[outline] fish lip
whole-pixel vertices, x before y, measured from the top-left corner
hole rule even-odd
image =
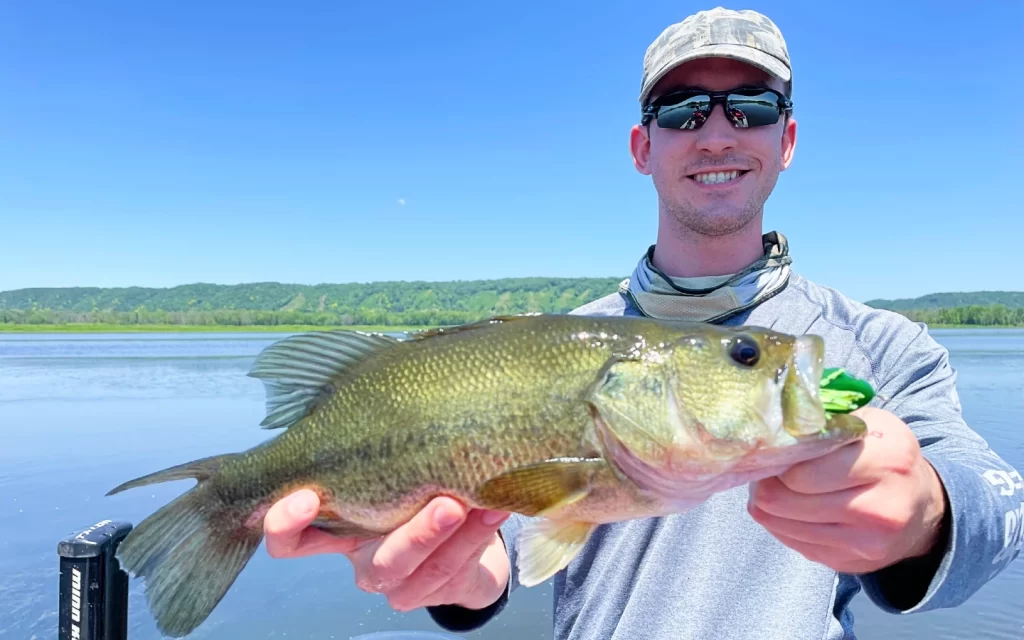
[[[796,338],[796,345],[792,359],[799,382],[813,398],[817,398],[820,390],[820,382],[824,369],[824,346],[821,338],[813,335],[807,335]]]
[[[792,352],[777,376],[782,390],[782,423],[779,435],[785,434],[799,442],[811,439],[819,439],[833,435],[827,429],[827,422],[823,404],[820,398],[820,383],[824,368],[824,340],[816,335],[808,334],[797,337],[794,342]],[[794,394],[799,394],[800,400],[799,404],[787,403],[785,397],[793,398]],[[798,411],[810,406],[811,415],[801,415]]]
[[[787,362],[777,370],[775,380],[768,382],[769,392],[766,410],[760,413],[762,421],[771,437],[777,437],[779,433],[783,432],[786,419],[784,400],[784,390],[791,363]]]
[[[780,389],[784,386],[784,383],[786,379],[790,365],[790,361],[786,361],[782,366],[777,369],[775,377],[774,384],[778,385]]]

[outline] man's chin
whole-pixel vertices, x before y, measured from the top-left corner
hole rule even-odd
[[[701,235],[710,236],[723,236],[737,233],[755,222],[757,217],[757,211],[752,211],[746,207],[722,206],[723,203],[710,203],[703,206],[688,206],[668,213],[683,227]]]

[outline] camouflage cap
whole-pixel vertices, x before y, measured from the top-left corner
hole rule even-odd
[[[702,11],[666,28],[648,48],[645,55],[642,83],[639,101],[643,105],[656,83],[677,66],[698,58],[723,57],[746,62],[760,68],[785,82],[791,81],[792,77],[790,60],[785,41],[780,30],[767,16],[752,10],[731,10],[718,7],[713,9]]]

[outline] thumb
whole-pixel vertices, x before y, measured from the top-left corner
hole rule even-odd
[[[319,497],[315,492],[309,489],[300,489],[279,501],[276,507],[285,512],[280,517],[289,530],[300,530],[309,525],[317,516],[320,506]]]
[[[272,506],[264,518],[264,531],[266,539],[266,550],[272,558],[295,558],[318,554],[331,553],[348,554],[361,545],[361,540],[340,538],[321,530],[309,526],[320,512],[320,500],[313,490],[303,489],[286,496]]]
[[[302,489],[283,498],[272,505],[265,515],[263,526],[267,541],[267,550],[273,557],[285,557],[292,554],[299,545],[303,531],[308,527],[317,516],[320,506],[319,499],[316,493],[308,489]]]

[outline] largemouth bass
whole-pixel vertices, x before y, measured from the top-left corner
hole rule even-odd
[[[314,525],[342,537],[372,538],[393,531],[438,495],[449,495],[472,507],[510,511],[534,517],[519,537],[518,576],[524,586],[539,584],[567,566],[601,523],[684,512],[715,493],[782,472],[792,464],[825,454],[864,434],[865,424],[851,414],[826,414],[818,395],[825,347],[819,336],[792,336],[762,328],[667,323],[644,318],[538,315],[503,317],[450,329],[427,331],[405,340],[344,330],[294,335],[271,345],[257,356],[249,375],[264,381],[268,410],[261,426],[285,430],[250,450],[196,460],[126,482],[107,494],[166,480],[195,479],[199,483],[139,523],[119,547],[118,557],[129,574],[145,579],[148,603],[162,633],[176,637],[187,635],[209,616],[261,543],[263,517],[273,502],[302,487],[315,489],[323,504]]]

